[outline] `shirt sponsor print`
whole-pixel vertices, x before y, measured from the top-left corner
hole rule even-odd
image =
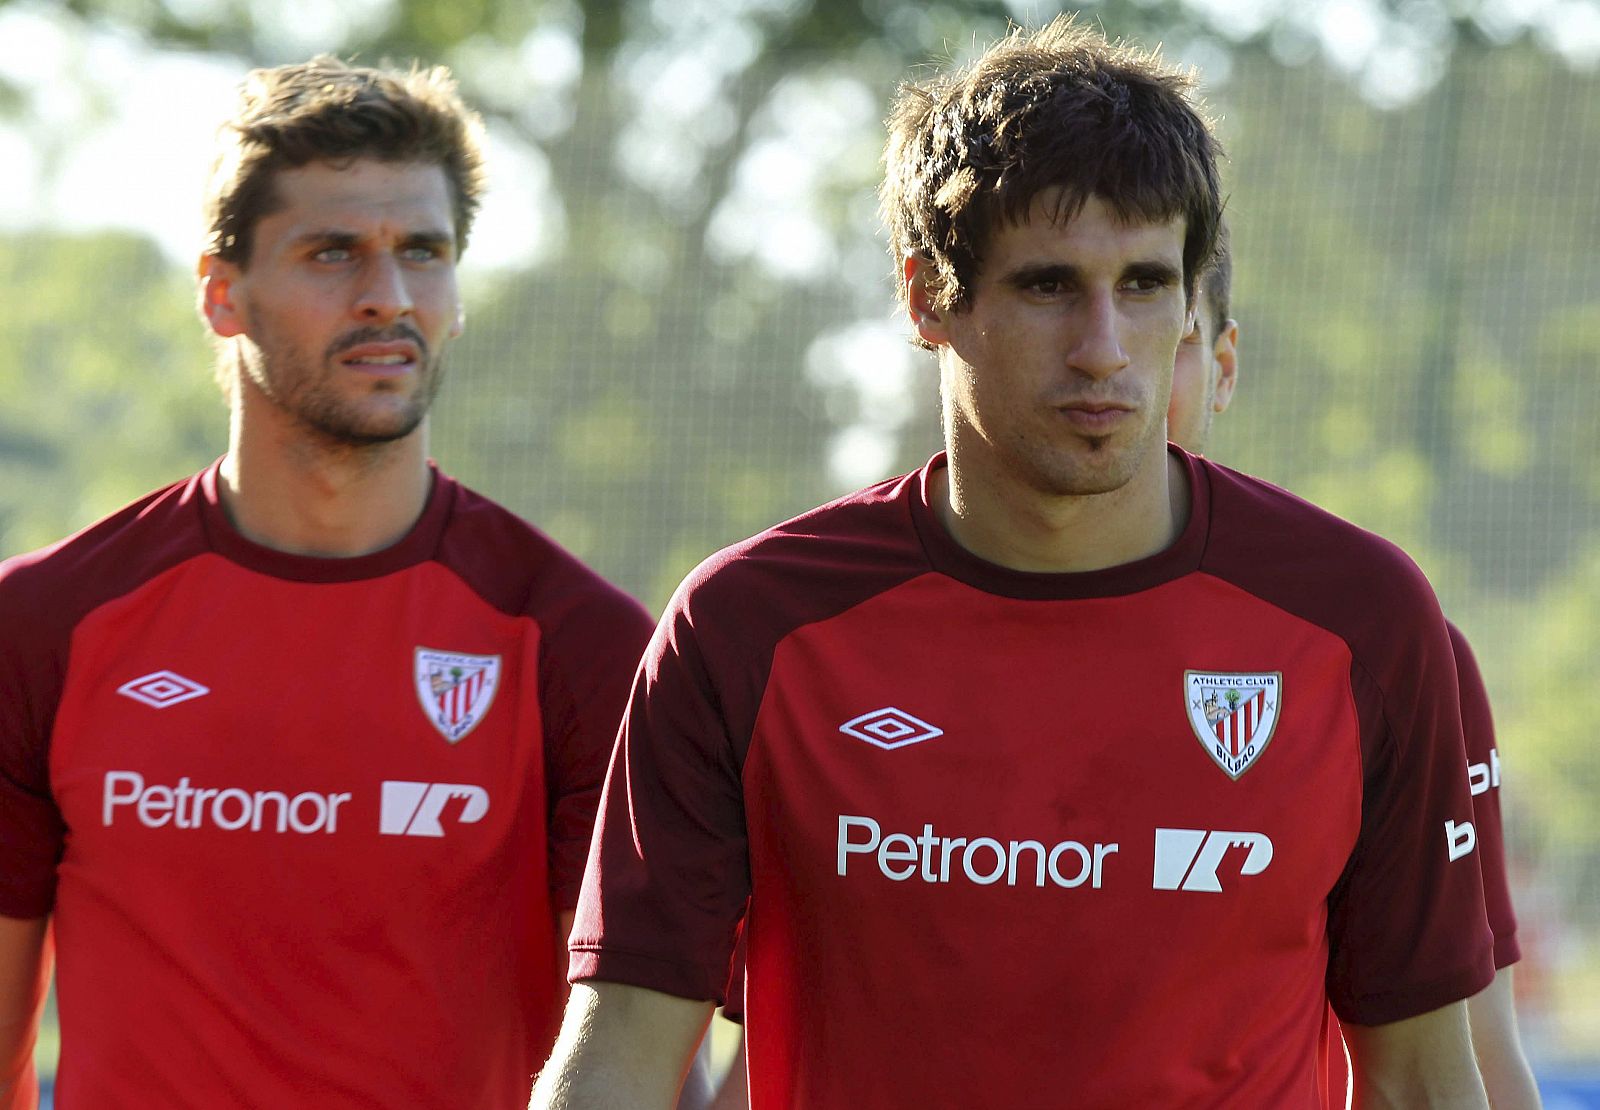
[[[501,657],[497,655],[473,655],[419,647],[414,650],[414,681],[420,704],[430,723],[451,744],[457,743],[472,731],[489,712],[497,690],[501,671]]]
[[[108,829],[124,823],[136,823],[144,828],[285,834],[336,834],[341,831],[340,820],[356,796],[354,791],[333,792],[203,786],[183,775],[173,784],[151,783],[138,771],[112,770],[104,774],[101,802],[101,824]],[[380,787],[379,835],[441,838],[457,827],[480,822],[490,809],[490,795],[484,787],[472,784],[385,780]]]
[[[1218,766],[1236,781],[1259,759],[1273,735],[1278,720],[1283,683],[1282,672],[1255,672],[1233,673],[1187,670],[1184,675],[1185,699],[1188,720],[1202,746]]]

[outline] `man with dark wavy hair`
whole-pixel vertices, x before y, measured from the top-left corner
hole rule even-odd
[[[478,122],[443,69],[387,71],[324,59],[252,72],[223,138],[209,196],[199,296],[231,407],[228,452],[214,464],[48,549],[0,563],[0,1076],[18,1105],[35,1097],[23,1068],[33,1036],[47,923],[55,933],[62,1040],[55,1104],[63,1107],[517,1107],[554,1037],[563,995],[564,947],[607,756],[649,622],[641,608],[525,522],[440,472],[427,459],[427,413],[444,375],[444,352],[463,327],[455,270],[483,190]]]
[[[666,1106],[727,977],[741,919],[747,939],[748,1074],[752,1107],[1326,1107],[1331,1001],[1348,1025],[1361,1105],[1483,1107],[1460,1002],[1493,976],[1448,636],[1425,579],[1399,550],[1278,490],[1167,446],[1166,416],[1177,345],[1193,324],[1196,280],[1211,256],[1220,214],[1214,144],[1187,77],[1067,20],[1001,40],[967,70],[903,89],[891,117],[883,198],[903,301],[918,341],[938,354],[946,450],[919,471],[850,495],[712,556],[680,587],[645,656],[611,768],[570,947],[574,987],[557,1050],[534,1094],[538,1107]]]

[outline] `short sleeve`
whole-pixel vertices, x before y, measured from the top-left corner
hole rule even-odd
[[[1452,623],[1450,631],[1459,684],[1462,719],[1479,858],[1488,921],[1494,936],[1495,967],[1500,968],[1517,962],[1521,956],[1507,870],[1501,804],[1501,764],[1487,690],[1477,661],[1463,634]]]
[[[1360,832],[1349,865],[1330,896],[1328,991],[1340,1020],[1360,1024],[1382,1024],[1421,1014],[1477,993],[1493,978],[1491,937],[1485,915],[1477,833],[1467,775],[1454,659],[1443,619],[1424,583],[1401,609],[1389,609],[1383,646],[1352,664],[1352,690],[1363,738],[1363,800]]]
[[[619,981],[693,999],[723,1000],[737,928],[748,898],[750,881],[739,755],[723,706],[727,683],[712,674],[683,590],[658,627],[639,671],[608,776],[571,942],[571,978]]]
[[[26,919],[48,915],[54,903],[56,871],[64,845],[64,826],[49,786],[48,741],[63,679],[63,655],[50,640],[50,630],[32,617],[22,564],[15,560],[0,565],[0,861],[0,915]]]
[[[541,640],[540,682],[547,795],[549,871],[552,903],[559,912],[576,906],[603,782],[627,701],[630,684],[650,634],[651,622],[640,606],[618,591],[597,591],[587,604],[571,607],[554,627],[545,629]]]

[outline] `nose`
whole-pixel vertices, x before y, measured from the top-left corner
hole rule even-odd
[[[1121,343],[1121,321],[1114,294],[1098,293],[1089,297],[1081,304],[1074,345],[1069,349],[1069,360],[1074,369],[1094,379],[1106,378],[1127,366],[1130,360]]]
[[[355,314],[365,321],[382,324],[411,315],[415,307],[404,270],[395,258],[381,254],[373,257],[364,270],[363,279],[354,306]]]

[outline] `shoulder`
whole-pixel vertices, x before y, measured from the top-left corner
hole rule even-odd
[[[438,561],[462,579],[484,601],[507,615],[529,615],[547,626],[575,617],[608,619],[648,631],[652,621],[641,605],[539,529],[509,509],[459,483],[441,476],[454,487],[451,515],[440,542]]]
[[[912,520],[911,499],[919,494],[916,472],[861,489],[774,526],[711,555],[683,580],[669,607],[669,612],[696,615],[736,614],[777,633],[835,614],[929,569]]]
[[[29,636],[37,636],[42,627],[69,628],[98,607],[133,590],[172,567],[208,550],[198,500],[202,495],[198,475],[156,491],[53,545],[0,562],[0,625],[30,615],[37,622]]]
[[[1413,620],[1442,625],[1432,588],[1413,560],[1395,544],[1265,481],[1205,461],[1204,468],[1211,492],[1211,523],[1202,569],[1256,596],[1355,642],[1382,636],[1385,628]]]

